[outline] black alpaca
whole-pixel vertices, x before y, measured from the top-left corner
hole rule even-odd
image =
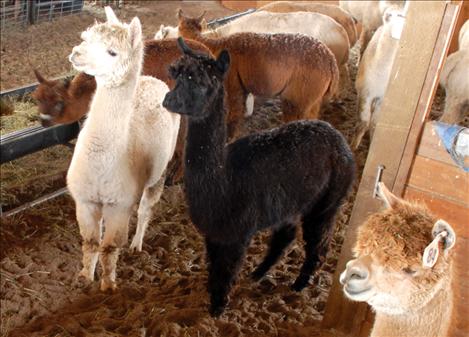
[[[206,55],[194,52],[179,38],[179,44],[184,53],[183,57],[171,66],[170,74],[176,81],[176,87],[166,95],[163,104],[168,110],[187,116],[189,120],[185,153],[185,180],[186,196],[192,221],[205,237],[209,271],[208,288],[211,298],[210,313],[215,316],[221,314],[228,301],[228,294],[237,276],[248,245],[253,234],[259,230],[270,228],[273,233],[269,250],[264,260],[253,273],[253,279],[260,279],[279,258],[284,250],[295,237],[297,223],[302,219],[306,256],[300,274],[292,286],[297,292],[306,286],[313,271],[318,268],[327,252],[333,229],[334,218],[354,179],[355,167],[353,156],[343,136],[327,123],[320,121],[297,121],[269,131],[252,134],[226,146],[226,133],[223,78],[229,68],[230,58],[226,51],[222,51],[216,60]]]

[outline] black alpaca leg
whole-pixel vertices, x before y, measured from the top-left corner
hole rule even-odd
[[[292,286],[292,289],[296,291],[301,291],[308,284],[310,277],[315,270],[324,262],[333,232],[334,217],[336,212],[335,207],[334,210],[318,216],[314,214],[309,214],[304,217],[302,228],[303,228],[303,237],[305,241],[305,260],[300,271],[301,272]]]
[[[227,245],[212,242],[208,239],[206,239],[207,258],[209,274],[208,279],[208,289],[211,299],[209,311],[212,316],[218,316],[223,312],[225,307],[228,302],[228,295],[234,282],[235,282],[238,275],[241,263],[245,253],[246,247],[243,243],[238,243]]]
[[[294,240],[296,233],[296,226],[293,224],[289,224],[273,232],[268,252],[263,261],[255,270],[250,276],[256,281],[262,278],[265,274],[278,260],[282,254],[285,248]]]

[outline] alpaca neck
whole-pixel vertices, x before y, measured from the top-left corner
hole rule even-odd
[[[133,110],[133,103],[139,75],[136,71],[131,71],[123,82],[118,85],[111,85],[101,78],[96,78],[97,85],[96,92],[93,98],[85,126],[90,129],[101,130],[106,129],[108,133],[118,132],[120,134],[128,128],[131,114]],[[125,142],[125,137],[120,138]]]
[[[225,160],[226,127],[225,118],[225,112],[223,103],[224,97],[223,87],[221,87],[213,103],[207,104],[207,108],[212,110],[209,116],[200,120],[189,119],[186,142],[185,157],[185,178],[187,193],[191,205],[191,209],[204,209],[208,206],[199,207],[197,203],[206,203],[205,199],[200,197],[201,189],[204,195],[211,196],[219,196],[213,202],[220,201],[220,205],[216,205],[211,203],[210,207],[222,207],[226,191]]]
[[[211,52],[216,54],[219,51],[223,48],[223,45],[220,39],[216,38],[219,36],[218,35],[215,31],[207,31],[206,33],[202,33],[198,31],[191,31],[189,32],[182,32],[181,35],[186,38],[195,40],[202,43],[203,44],[209,48]]]
[[[442,287],[428,303],[424,306],[415,311],[397,315],[391,315],[378,312],[376,315],[375,321],[371,337],[383,337],[387,336],[402,337],[414,336],[425,337],[446,336],[452,312],[453,295],[449,282],[446,286]]]

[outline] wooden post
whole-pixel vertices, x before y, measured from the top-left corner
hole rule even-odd
[[[448,5],[443,1],[435,1],[429,2],[417,1],[410,4],[404,27],[385,96],[381,108],[380,117],[377,124],[362,177],[334,278],[322,324],[324,328],[333,328],[347,334],[358,336],[367,336],[371,327],[372,316],[366,304],[348,301],[343,295],[341,286],[338,280],[340,273],[345,269],[345,265],[352,257],[351,250],[356,240],[356,231],[369,215],[379,210],[382,204],[372,196],[378,164],[386,166],[382,179],[396,195],[401,195],[405,181],[398,179],[398,173],[404,155],[409,156],[410,152],[405,150],[407,146],[414,146],[420,132],[411,133],[417,110],[420,116],[426,116],[435,90],[442,59],[446,54],[459,9],[458,5]]]

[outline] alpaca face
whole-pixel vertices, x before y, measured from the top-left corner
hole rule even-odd
[[[196,53],[193,51],[179,37],[178,41],[184,54],[183,57],[173,64],[169,69],[170,75],[176,82],[174,89],[168,92],[163,102],[164,107],[173,112],[185,115],[195,119],[202,119],[207,117],[211,110],[206,108],[212,104],[214,99],[219,93],[219,89],[222,88],[224,76],[229,67],[230,59],[227,51],[222,51],[216,61],[207,55]]]
[[[200,16],[196,18],[191,18],[184,16],[182,10],[178,10],[178,27],[179,35],[189,38],[194,39],[196,35],[200,34],[206,27],[206,23],[204,19],[205,12]]]
[[[427,304],[448,281],[451,271],[451,259],[448,253],[453,246],[455,238],[454,230],[444,221],[435,219],[424,207],[407,202],[394,196],[387,190],[380,193],[388,206],[388,210],[372,215],[365,224],[360,227],[354,252],[356,259],[348,262],[345,271],[341,274],[340,279],[345,295],[352,300],[368,302],[377,312],[395,315],[417,310]],[[440,254],[434,266],[430,268],[422,266],[422,257],[425,249],[432,241],[434,236],[445,230],[449,234],[439,245]]]
[[[135,17],[129,25],[121,23],[115,16],[110,8],[106,7],[107,22],[99,24],[97,23],[82,33],[81,37],[83,41],[80,45],[74,47],[69,57],[69,59],[74,68],[87,74],[94,76],[99,80],[118,82],[123,80],[130,70],[134,70],[131,66],[141,63],[143,48],[141,25],[139,19]]]
[[[63,81],[53,80],[46,80],[35,69],[35,74],[40,84],[32,94],[32,96],[37,102],[40,118],[41,125],[44,127],[48,127],[57,124],[63,116],[67,97],[67,90],[70,84],[68,79]]]

